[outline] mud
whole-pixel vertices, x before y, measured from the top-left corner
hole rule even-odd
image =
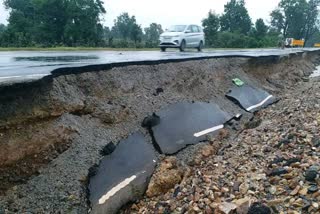
[[[56,212],[69,213],[87,213],[88,209],[86,188],[89,168],[101,160],[100,150],[111,141],[116,143],[136,131],[144,132],[150,144],[152,141],[146,130],[141,127],[141,123],[145,117],[179,101],[191,101],[214,102],[231,115],[243,113],[242,124],[253,115],[244,111],[225,97],[226,92],[233,86],[232,79],[239,78],[250,85],[261,88],[276,96],[280,94],[282,90],[294,87],[296,83],[311,74],[320,60],[318,52],[311,52],[306,54],[287,57],[235,58],[228,58],[206,59],[145,65],[133,65],[105,70],[46,77],[36,82],[0,87],[0,149],[1,153],[0,180],[2,194],[0,198],[0,208],[9,213],[24,212],[41,213]],[[188,156],[188,148],[184,152],[184,158]]]

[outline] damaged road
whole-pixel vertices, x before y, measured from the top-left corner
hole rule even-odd
[[[312,78],[309,82],[300,82],[290,89],[283,92],[278,103],[260,111],[256,116],[256,120],[262,120],[261,124],[254,128],[246,129],[239,135],[235,137],[230,130],[225,130],[229,135],[224,134],[222,138],[213,139],[205,145],[198,146],[192,158],[187,161],[182,159],[175,164],[179,166],[176,170],[186,172],[181,180],[166,180],[167,184],[171,185],[170,189],[159,195],[148,195],[140,201],[123,210],[122,213],[209,213],[228,214],[235,213],[239,214],[276,213],[298,213],[315,214],[320,212],[320,162],[319,158],[320,152],[320,109],[320,78]],[[168,176],[163,171],[154,175],[152,180],[159,180],[164,179]],[[147,192],[153,192],[155,187],[150,184]],[[165,164],[173,159],[163,159],[161,164]]]
[[[301,54],[305,52],[311,52],[319,50],[315,48],[305,48],[303,49],[287,49],[283,50],[277,49],[257,49],[253,50],[248,49],[240,50],[224,50],[206,51],[201,53],[195,52],[186,52],[182,53],[178,52],[167,52],[163,53],[158,51],[126,51],[122,52],[118,51],[85,51],[73,52],[63,51],[58,52],[47,51],[37,52],[31,51],[9,52],[0,52],[0,85],[21,82],[27,82],[37,80],[46,76],[64,74],[77,71],[78,72],[86,72],[96,70],[104,70],[120,66],[136,64],[141,65],[180,61],[199,59],[221,58],[244,57],[250,58],[278,56],[285,56]]]
[[[258,88],[275,97],[282,97],[284,91],[290,90],[312,73],[319,61],[319,53],[315,51],[302,54],[266,57],[205,58],[163,63],[159,62],[143,65],[124,65],[91,71],[70,70],[32,82],[28,82],[11,85],[3,85],[0,90],[0,151],[4,151],[0,172],[8,172],[9,169],[22,179],[11,180],[11,176],[1,173],[0,211],[8,213],[25,212],[37,213],[60,212],[86,213],[93,208],[95,202],[87,203],[90,196],[87,190],[90,178],[92,166],[99,165],[100,161],[111,158],[123,141],[134,133],[139,132],[144,136],[146,147],[154,148],[154,143],[161,145],[162,135],[156,135],[157,126],[153,126],[154,138],[140,125],[145,117],[154,113],[159,114],[160,118],[159,126],[172,123],[166,121],[161,112],[166,108],[181,103],[196,103],[201,102],[207,105],[214,104],[211,110],[204,115],[218,114],[220,119],[206,124],[192,118],[195,109],[184,111],[173,111],[172,115],[180,118],[183,125],[179,133],[186,134],[187,144],[197,143],[188,139],[196,134],[224,123],[225,128],[200,140],[206,142],[219,142],[209,149],[209,153],[223,154],[229,146],[213,139],[223,139],[230,135],[236,137],[253,116],[251,112],[240,107],[238,103],[231,102],[226,96],[229,90],[234,87],[232,79],[238,78],[254,88]],[[186,148],[177,154],[177,159],[186,163],[193,160],[193,154],[201,144]],[[106,193],[121,184],[127,175],[104,187]],[[190,132],[185,128],[187,116],[201,129],[192,128]],[[112,142],[117,145],[114,152],[106,156],[105,148]],[[50,133],[62,133],[54,140],[50,141],[46,140]],[[32,163],[32,169],[18,170],[28,163]],[[161,184],[163,180],[150,179],[154,186]],[[242,114],[241,120],[229,121],[230,118]],[[173,180],[181,182],[183,175],[179,173]],[[265,97],[258,98],[252,105],[260,104]],[[172,173],[177,172],[176,168],[166,166]],[[162,160],[163,156],[154,150],[156,156]],[[277,87],[280,80],[284,88]],[[221,144],[222,150],[215,146]],[[18,136],[27,136],[23,140]],[[198,118],[203,118],[200,111]],[[230,133],[223,132],[226,128]],[[176,167],[178,164],[168,164]],[[138,207],[145,208],[140,203]],[[187,145],[183,145],[178,151]],[[173,139],[178,142],[178,138]]]

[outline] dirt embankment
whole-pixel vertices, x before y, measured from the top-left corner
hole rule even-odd
[[[111,141],[116,142],[137,130],[146,131],[141,128],[140,124],[144,117],[170,104],[180,101],[214,101],[224,110],[232,114],[241,113],[249,115],[225,98],[225,94],[232,86],[232,78],[238,78],[254,86],[263,88],[276,95],[286,88],[294,87],[296,82],[301,81],[313,71],[320,60],[318,52],[300,55],[294,55],[286,57],[267,57],[254,59],[240,58],[226,58],[173,62],[151,65],[134,65],[112,68],[111,70],[71,74],[45,78],[37,82],[4,87],[0,88],[0,193],[0,207],[12,212],[22,211],[39,212],[62,212],[71,211],[85,213],[87,209],[85,185],[89,168],[101,159],[99,151],[104,146]]]

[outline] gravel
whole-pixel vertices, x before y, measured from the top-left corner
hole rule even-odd
[[[294,88],[287,90],[280,96],[281,101],[258,113],[256,117],[262,121],[258,127],[245,130],[235,138],[229,136],[222,139],[213,139],[206,144],[198,147],[193,156],[193,161],[182,165],[185,172],[187,168],[189,173],[185,175],[181,182],[176,183],[174,188],[159,196],[153,197],[146,197],[120,212],[125,213],[247,213],[261,214],[266,213],[309,213],[319,213],[320,195],[319,187],[320,183],[319,174],[320,150],[318,146],[320,126],[320,84],[319,79],[311,79],[310,81],[297,83]],[[219,151],[226,143],[232,146],[224,148],[223,155],[219,155]],[[186,160],[180,159],[181,163]]]
[[[214,59],[144,66],[131,66],[104,71],[68,75],[27,85],[1,88],[0,110],[0,147],[1,159],[9,154],[24,162],[20,149],[26,149],[37,164],[39,154],[33,151],[34,141],[30,138],[27,145],[18,135],[31,136],[35,133],[46,134],[39,131],[43,122],[52,120],[56,127],[68,127],[75,131],[68,147],[44,165],[34,166],[33,170],[38,171],[21,182],[13,183],[0,198],[0,212],[11,213],[87,213],[90,208],[87,192],[88,174],[92,166],[99,163],[102,157],[100,152],[111,141],[115,143],[136,131],[141,131],[148,137],[148,142],[152,143],[151,138],[141,124],[144,118],[170,104],[182,101],[214,101],[224,110],[232,115],[243,113],[242,120],[220,132],[217,138],[209,138],[205,144],[190,147],[177,155],[177,166],[181,166],[184,173],[181,182],[170,184],[171,189],[163,195],[144,199],[128,208],[130,213],[200,212],[204,211],[209,213],[213,210],[232,210],[236,207],[238,211],[245,212],[256,201],[279,210],[302,210],[307,204],[309,213],[319,208],[319,192],[312,193],[312,198],[308,192],[311,185],[318,185],[318,175],[313,183],[307,182],[304,176],[307,170],[318,163],[320,114],[316,111],[320,106],[318,102],[320,96],[318,82],[297,82],[312,70],[317,57],[308,56],[304,60],[298,55],[275,60],[275,58],[251,59],[238,58],[234,59]],[[225,93],[233,86],[231,79],[239,76],[244,81],[256,87],[262,87],[273,95],[278,95],[283,99],[279,103],[257,114],[252,124],[242,124],[253,116],[245,112],[225,98]],[[290,173],[273,176],[268,176],[268,171],[283,168]],[[297,157],[302,158],[300,162],[285,166],[286,160]],[[280,141],[286,138],[291,142],[277,146]],[[21,148],[13,148],[9,146],[18,141]],[[284,161],[271,163],[277,157],[282,157]],[[36,124],[35,129],[26,129],[27,125]],[[284,87],[280,89],[272,82],[281,83]],[[37,149],[41,151],[41,140],[46,139],[41,137]],[[298,190],[293,196],[288,193]],[[21,167],[13,163],[12,167]],[[108,149],[101,153],[109,153]],[[282,90],[288,91],[283,95]],[[251,128],[243,131],[244,127]]]

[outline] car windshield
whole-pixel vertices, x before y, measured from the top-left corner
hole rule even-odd
[[[186,26],[187,25],[175,25],[171,26],[168,30],[170,32],[183,32],[185,30]]]

